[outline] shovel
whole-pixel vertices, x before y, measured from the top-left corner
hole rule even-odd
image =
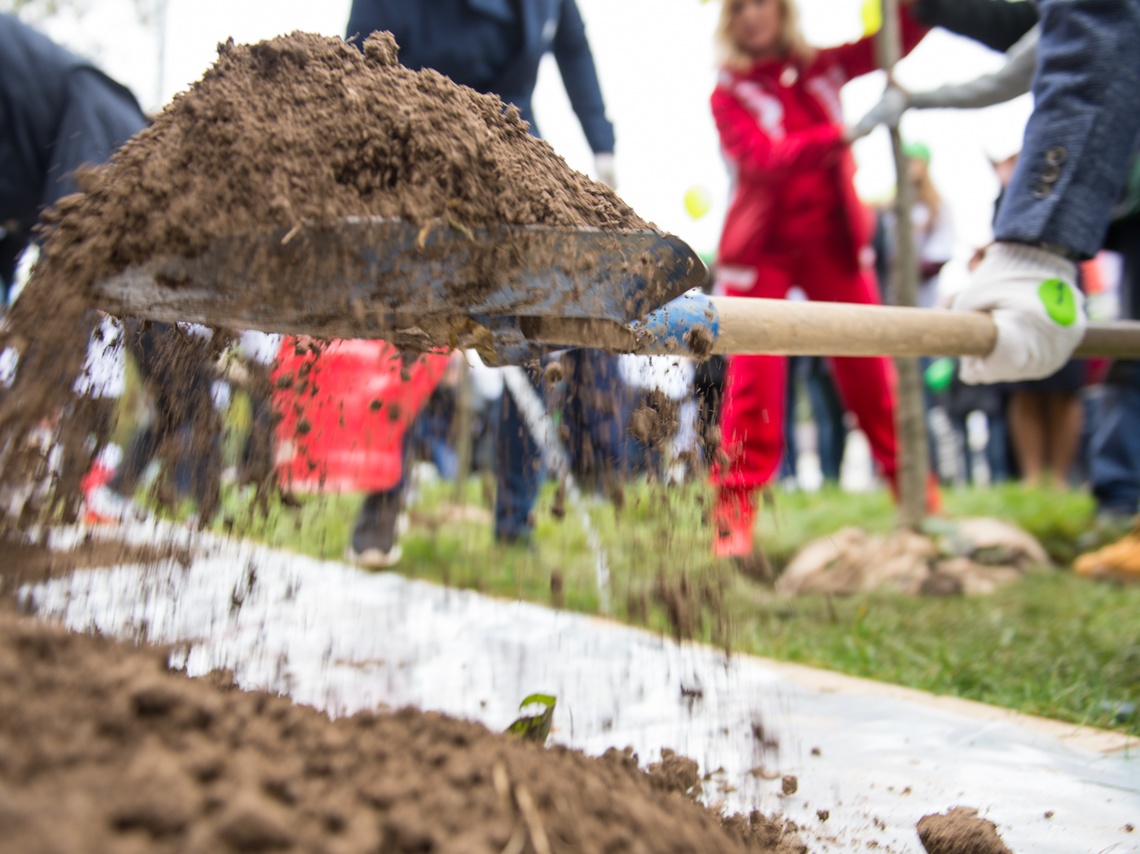
[[[332,225],[309,224],[219,240],[194,258],[156,258],[95,284],[98,306],[114,315],[327,338],[381,338],[413,349],[468,346],[498,364],[522,364],[553,348],[586,347],[651,355],[769,354],[847,356],[959,356],[988,354],[997,338],[993,321],[983,313],[829,303],[704,296],[709,272],[696,254],[679,238],[651,230],[625,232],[582,228],[504,225],[473,229],[441,220],[421,227],[398,218],[349,218]],[[1140,359],[1140,321],[1091,323],[1076,356]]]

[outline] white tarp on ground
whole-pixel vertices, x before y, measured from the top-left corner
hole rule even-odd
[[[869,843],[896,852],[921,850],[913,826],[922,815],[958,805],[974,806],[995,822],[1007,843],[1017,852],[1140,852],[1140,834],[1125,827],[1140,824],[1140,759],[1133,750],[1103,750],[1121,740],[1066,740],[1069,728],[1041,726],[1020,717],[939,706],[894,689],[809,671],[669,640],[597,619],[508,602],[241,544],[212,544],[189,565],[85,571],[22,591],[27,606],[61,618],[72,628],[190,644],[184,661],[191,675],[229,666],[243,687],[273,689],[337,714],[381,706],[414,705],[480,720],[493,729],[506,728],[523,696],[538,691],[557,695],[554,740],[596,754],[611,746],[633,746],[645,764],[666,746],[699,760],[703,770],[725,769],[705,785],[710,802],[724,801],[726,808],[782,812],[805,828],[811,851],[865,851]],[[757,768],[798,777],[799,792],[783,797],[780,780],[748,773]],[[779,747],[765,749],[754,734],[754,723]],[[831,813],[824,824],[817,809]]]

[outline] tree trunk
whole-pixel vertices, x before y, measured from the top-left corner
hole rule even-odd
[[[914,358],[895,359],[898,376],[898,395],[896,405],[896,429],[899,446],[899,522],[901,526],[917,530],[926,515],[926,484],[928,473],[928,453],[922,378],[919,361]],[[896,228],[893,270],[895,304],[903,306],[914,306],[917,300],[918,280],[918,264],[911,213],[914,193],[910,180],[900,131],[897,127],[889,129],[896,169]],[[901,54],[901,36],[898,19],[898,0],[882,0],[882,25],[876,41],[880,65],[890,75]]]

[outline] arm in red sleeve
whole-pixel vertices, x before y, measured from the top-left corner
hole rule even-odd
[[[755,173],[761,172],[770,173],[775,178],[816,168],[841,149],[844,145],[842,129],[835,125],[825,124],[803,131],[775,137],[765,132],[755,117],[730,93],[718,88],[711,97],[712,109],[725,155],[743,171]]]
[[[846,81],[872,72],[879,68],[875,47],[875,36],[868,36],[858,41],[820,50],[817,61],[829,62],[840,68]],[[900,18],[902,42],[902,55],[906,57],[921,41],[931,29],[913,18],[908,6],[900,7]]]

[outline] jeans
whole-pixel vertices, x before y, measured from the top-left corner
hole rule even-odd
[[[1096,428],[1091,438],[1090,480],[1099,511],[1127,514],[1135,514],[1140,504],[1140,371],[1134,371],[1130,381],[1125,383],[1109,383],[1104,388]]]
[[[497,406],[493,410],[496,492],[494,515],[494,533],[497,538],[512,539],[529,536],[532,528],[530,515],[537,497],[543,471],[540,449],[511,393],[505,387]],[[533,377],[528,374],[533,384],[537,387]]]
[[[1136,513],[1140,499],[1140,362],[1117,362],[1112,366],[1103,389],[1093,433],[1090,440],[1089,479],[1100,512],[1131,514]],[[1134,214],[1113,224],[1106,246],[1120,252],[1123,260],[1120,290],[1122,318],[1140,319],[1140,214]]]

